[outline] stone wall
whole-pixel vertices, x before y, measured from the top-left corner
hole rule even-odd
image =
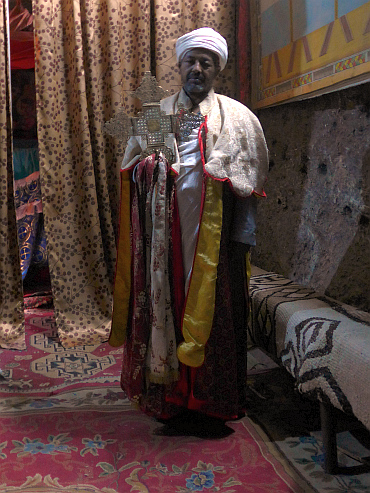
[[[252,255],[252,262],[261,268],[274,271],[336,299],[370,312],[370,82],[355,87],[310,99],[260,110],[258,116],[264,129],[270,153],[270,171],[266,187],[267,199],[259,200],[257,243]]]

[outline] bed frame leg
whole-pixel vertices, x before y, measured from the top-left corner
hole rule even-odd
[[[335,418],[332,406],[328,403],[320,402],[320,410],[321,426],[323,437],[323,444],[325,457],[324,460],[324,469],[326,473],[331,474],[335,474],[338,470],[337,446],[336,437],[336,418]]]

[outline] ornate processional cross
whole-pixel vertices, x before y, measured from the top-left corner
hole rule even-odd
[[[141,100],[142,104],[142,111],[138,113],[137,117],[130,117],[121,108],[116,116],[104,124],[104,130],[110,135],[117,138],[126,146],[128,139],[132,136],[139,136],[146,142],[146,146],[142,152],[140,157],[143,159],[151,154],[161,152],[165,155],[171,165],[174,161],[174,153],[169,147],[165,145],[165,140],[169,133],[173,133],[181,140],[186,139],[191,132],[193,128],[197,128],[204,120],[203,116],[193,114],[184,108],[180,106],[178,113],[174,115],[168,115],[160,109],[160,100],[167,96],[168,92],[158,85],[156,78],[146,71],[141,84],[132,95]]]

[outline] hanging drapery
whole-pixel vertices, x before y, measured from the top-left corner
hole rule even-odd
[[[0,325],[0,346],[4,348],[25,349],[22,282],[17,240],[17,232],[15,210],[13,198],[13,175],[12,171],[11,128],[10,77],[8,49],[7,10],[6,2],[0,2],[0,198]]]
[[[220,0],[213,2],[206,0],[171,0],[164,2],[160,0],[152,0],[154,5],[155,21],[155,36],[156,76],[160,85],[172,93],[181,88],[181,84],[176,62],[175,43],[178,37],[194,29],[202,27],[211,27],[222,34],[228,42],[229,54],[229,60],[226,67],[219,75],[215,85],[215,91],[232,97],[236,96],[235,72],[236,32],[236,16],[235,16],[237,0]]]
[[[115,261],[115,240],[119,194],[119,170],[123,149],[116,147],[103,132],[102,125],[121,104],[128,106],[132,100],[127,92],[136,88],[143,72],[149,69],[149,8],[145,0],[128,4],[119,0],[108,0],[100,2],[93,0],[35,0],[33,6],[36,52],[35,68],[40,166],[43,207],[48,246],[48,254],[56,320],[60,339],[66,347],[87,344],[94,344],[108,339],[112,309],[111,300]]]
[[[35,0],[33,9],[36,43],[36,79],[38,106],[38,126],[40,154],[40,168],[50,269],[59,336],[65,345],[90,344],[106,339],[110,328],[111,298],[115,260],[115,231],[118,194],[118,169],[121,157],[120,150],[111,145],[101,130],[102,125],[122,103],[128,114],[133,112],[135,103],[128,92],[136,88],[143,74],[150,66],[150,2],[154,6],[152,14],[157,21],[156,33],[166,32],[166,44],[157,39],[156,62],[161,65],[162,54],[166,53],[168,44],[173,48],[175,39],[188,30],[207,24],[229,34],[231,54],[234,48],[234,7],[226,0],[219,2],[220,9],[207,5],[205,1],[196,6],[190,0],[184,1],[180,9],[172,2],[141,1],[128,4],[112,0],[97,4],[93,1]],[[222,83],[230,89],[234,82],[232,62],[228,73]],[[165,89],[174,90],[174,80],[171,76],[163,85]],[[174,7],[177,13],[175,17],[185,19],[177,28],[171,13]],[[171,60],[171,71],[175,76],[177,69]],[[172,22],[163,22],[162,14]]]
[[[60,340],[67,347],[85,344],[95,344],[107,339],[110,329],[112,303],[111,298],[114,277],[119,196],[119,169],[124,150],[118,142],[103,133],[102,127],[122,106],[129,115],[134,113],[138,103],[130,94],[139,84],[145,72],[154,67],[161,85],[173,94],[180,85],[174,52],[175,39],[188,31],[203,26],[210,26],[221,32],[228,39],[230,58],[227,69],[221,74],[217,90],[231,96],[235,95],[235,4],[237,0],[222,0],[212,5],[205,0],[197,2],[190,0],[175,1],[143,0],[128,3],[120,0],[33,0],[33,11],[35,42],[35,68],[40,172],[43,208],[48,247],[48,256],[56,319]],[[155,50],[151,50],[151,30],[155,28]],[[4,144],[1,153],[7,163],[9,149]],[[5,221],[3,238],[10,239]],[[7,183],[12,183],[8,170]],[[1,310],[5,309],[1,298]]]

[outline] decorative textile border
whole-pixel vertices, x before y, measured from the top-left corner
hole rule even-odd
[[[295,100],[303,99],[365,82],[370,80],[370,2],[355,1],[344,10],[343,3],[336,0],[327,3],[321,2],[323,8],[317,8],[317,13],[312,9],[308,12],[298,10],[310,9],[306,2],[296,2],[284,0],[251,0],[252,23],[258,27],[252,31],[252,57],[253,61],[252,106],[255,109]],[[324,25],[314,17],[327,18],[328,22]],[[276,33],[276,44],[273,38]]]

